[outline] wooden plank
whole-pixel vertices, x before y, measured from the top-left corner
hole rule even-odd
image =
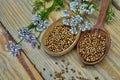
[[[112,4],[116,7],[116,10],[117,8],[120,12],[120,0],[113,0]]]
[[[7,68],[7,67],[3,69],[6,69],[6,74],[3,74],[3,76],[6,76],[1,79],[3,80],[3,79],[5,80],[11,78],[11,80],[21,80],[22,78],[29,80],[42,80],[42,78],[31,63],[26,56],[24,52],[23,54],[23,51],[21,51],[21,55],[19,55],[15,57],[14,56],[13,59],[11,59],[9,58],[13,58],[12,57],[8,57],[9,55],[5,53],[8,53],[4,48],[5,45],[8,45],[7,43],[9,42],[7,41],[13,41],[15,42],[12,37],[4,27],[1,22],[0,25],[0,39],[1,37],[0,42],[0,47],[3,49],[0,49],[0,59],[2,60],[1,63],[2,66],[0,67],[5,67],[2,65],[6,65],[10,66],[10,64],[12,61],[13,63],[15,59],[16,62],[12,65],[13,67]],[[13,75],[8,76],[10,77],[6,77],[7,73],[8,75],[12,73]],[[3,60],[7,60],[9,61],[7,61],[7,62]],[[5,72],[4,71],[2,72],[1,73],[1,74]],[[21,70],[19,73],[18,70]],[[17,66],[19,68],[14,67]],[[4,57],[7,56],[7,58]],[[9,60],[7,59],[10,59],[11,60]],[[15,63],[18,62],[17,64]]]
[[[113,22],[108,24],[105,24],[105,27],[110,33],[112,41],[111,47],[109,52],[105,58],[102,62],[94,66],[84,66],[80,60],[76,52],[76,47],[70,52],[67,54],[63,56],[59,57],[52,57],[46,54],[42,48],[40,50],[36,48],[35,49],[31,49],[31,47],[27,45],[29,44],[23,42],[22,44],[25,49],[24,50],[27,56],[37,69],[45,79],[46,80],[56,80],[59,78],[55,79],[55,72],[60,73],[61,71],[65,71],[65,73],[61,75],[63,76],[67,79],[64,80],[68,80],[72,78],[70,77],[82,76],[80,77],[86,78],[90,80],[95,80],[98,76],[99,80],[119,80],[120,78],[120,53],[120,44],[119,46],[120,40],[120,36],[119,38],[120,32],[120,15],[119,17],[120,12],[114,8],[116,16]],[[2,21],[6,27],[6,28],[16,40],[17,41],[19,40],[17,34],[18,33],[17,31],[18,29],[26,26],[31,22],[32,16],[31,12],[32,8],[32,4],[34,0],[7,0],[5,1],[1,0],[0,3],[0,21]],[[52,12],[49,17],[49,19],[52,23],[53,22],[62,16],[61,13],[61,12],[56,11],[58,12]],[[95,14],[88,17],[93,24],[95,24],[98,14],[99,13],[95,13]],[[75,74],[73,71],[70,70],[73,69],[75,70]],[[68,72],[67,73],[66,68],[68,68]],[[68,62],[70,64],[67,66]],[[79,74],[80,72],[80,76]],[[76,80],[78,80],[77,78]]]

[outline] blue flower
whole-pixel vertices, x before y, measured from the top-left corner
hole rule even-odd
[[[63,19],[62,21],[64,25],[69,25],[70,24],[69,19]]]
[[[44,29],[43,30],[44,25],[44,21],[42,20],[40,20],[38,24],[36,26],[36,30],[39,31],[43,31]]]
[[[72,27],[70,30],[71,33],[76,35],[78,33],[75,27]]]
[[[63,16],[69,16],[69,11],[67,10],[63,10],[62,12]]]
[[[84,14],[86,11],[86,9],[78,9],[78,10],[80,14]]]
[[[85,27],[86,29],[90,30],[92,28],[92,24],[88,22],[86,22]]]
[[[88,0],[82,0],[88,2],[90,1]]]
[[[79,7],[82,9],[84,9],[88,7],[88,5],[84,3]]]
[[[45,20],[44,23],[44,27],[47,28],[48,28],[49,25],[50,27],[50,22],[47,20]]]
[[[77,19],[73,16],[71,16],[70,21],[70,26],[73,27],[77,26],[78,21],[75,20]]]
[[[41,19],[41,16],[36,14],[36,16],[35,14],[32,20],[32,22],[36,27],[37,31],[41,32],[45,29],[48,28],[48,27],[50,24],[48,20],[45,20],[45,21]]]
[[[38,25],[41,20],[41,16],[37,14],[33,16],[32,22],[34,25]]]
[[[81,21],[83,21],[83,18],[79,15],[75,15],[77,16],[71,16],[70,21],[70,26],[74,27],[78,27],[77,26]]]
[[[37,41],[35,36],[33,35],[26,35],[25,41],[31,44],[31,47],[34,48]]]
[[[37,31],[42,32],[45,28],[43,24],[38,24],[36,28]]]
[[[72,20],[70,23],[71,28],[72,27],[76,27],[77,26],[77,22],[76,22]]]
[[[30,31],[28,28],[24,28],[20,30],[18,36],[19,34],[20,39],[25,41],[31,44],[32,48],[33,48],[37,41],[36,42],[36,38],[33,34],[31,29]]]
[[[21,31],[18,32],[18,35],[21,40],[25,39],[26,35],[31,35],[32,31],[32,30],[27,28],[23,28],[19,30]]]
[[[19,45],[18,45],[11,41],[9,41],[9,45],[5,45],[5,49],[10,51],[9,54],[9,55],[14,56],[19,55],[21,53],[18,51],[22,49],[23,48]]]
[[[78,4],[78,2],[76,1],[72,1],[74,2],[70,2],[69,7],[70,5],[70,10],[76,12]]]
[[[39,20],[39,24],[37,24],[36,30],[40,32],[41,32],[47,28],[48,28],[48,27],[50,24],[48,20],[43,21],[42,19],[40,22]]]
[[[76,15],[75,18],[77,22],[79,22],[83,21],[83,19],[80,15]]]
[[[81,14],[85,13],[87,9],[88,5],[84,3],[83,3],[78,10]]]
[[[86,29],[84,24],[80,25],[79,26],[79,27],[81,31],[85,31]]]
[[[70,19],[70,21],[74,22],[75,21],[75,17],[73,16],[71,16]]]

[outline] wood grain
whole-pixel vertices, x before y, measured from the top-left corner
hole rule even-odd
[[[4,49],[5,45],[8,45],[8,41],[13,41],[15,42],[11,35],[9,33],[6,29],[2,24],[1,22],[0,25],[0,38],[1,36],[0,43],[0,61],[1,59],[0,64],[1,64],[0,68],[0,72],[1,74],[0,78],[1,80],[5,79],[4,80],[8,79],[9,80],[9,79],[12,80],[22,80],[20,79],[25,80],[25,79],[30,80],[43,80],[41,76],[39,74],[35,69],[34,66],[33,66],[25,55],[25,52],[24,54],[22,50],[20,54],[22,54],[15,57],[14,56],[12,60],[12,56],[10,56],[7,54],[5,53],[9,53]],[[4,74],[5,73],[7,74]],[[7,76],[9,77],[6,77]]]
[[[76,47],[70,52],[67,54],[61,57],[52,57],[46,54],[42,48],[40,50],[36,48],[34,49],[33,49],[29,46],[28,46],[29,44],[23,42],[22,44],[24,48],[24,50],[27,56],[34,65],[35,67],[42,75],[45,79],[46,80],[56,80],[58,79],[54,79],[54,73],[55,71],[59,72],[66,67],[66,63],[70,62],[69,63],[69,69],[74,68],[76,72],[80,72],[82,74],[79,76],[84,77],[90,80],[95,80],[95,77],[99,77],[99,80],[119,80],[120,78],[120,44],[119,46],[120,40],[120,15],[119,17],[120,12],[118,10],[114,9],[115,10],[115,14],[116,16],[113,22],[108,24],[105,24],[105,27],[109,32],[111,36],[111,41],[112,39],[111,46],[109,52],[103,61],[98,64],[94,66],[84,66],[80,60],[78,56],[76,51]],[[0,20],[5,26],[10,33],[16,41],[19,41],[17,34],[17,30],[20,28],[27,26],[31,21],[32,17],[31,10],[32,12],[32,3],[35,1],[33,0],[0,0]],[[55,11],[50,14],[49,19],[51,22],[51,23],[62,17],[61,12],[55,12]],[[98,16],[98,12],[95,13],[95,14],[88,17],[88,18],[94,25]],[[73,76],[75,76],[79,74],[70,72],[69,73],[66,73],[63,75],[67,78],[64,80],[68,80]],[[0,73],[0,77],[2,75],[3,80],[8,80],[11,75],[8,74],[9,71],[7,70],[4,76],[3,73]],[[62,62],[63,58],[65,61],[65,63]],[[24,79],[20,79],[22,80],[26,80],[24,75]],[[50,74],[53,74],[53,77],[50,76]],[[18,79],[21,77],[15,76]],[[5,51],[4,54],[7,54]],[[18,75],[23,75],[21,74],[20,74]],[[12,74],[14,73],[13,71]],[[8,57],[7,59],[9,59]],[[44,69],[45,67],[45,71]],[[11,78],[10,80],[12,80]]]
[[[116,9],[120,11],[120,0],[113,0],[112,4],[114,5]]]

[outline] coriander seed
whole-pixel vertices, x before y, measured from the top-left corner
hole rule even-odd
[[[64,25],[56,25],[58,26],[54,26],[53,30],[49,32],[49,34],[45,41],[44,45],[51,51],[55,52],[59,52],[63,51],[72,45],[72,44],[75,40],[76,39],[76,35],[75,35],[71,33],[70,32],[70,26]]]
[[[94,62],[99,60],[105,53],[105,49],[106,45],[105,47],[106,41],[106,37],[105,33],[101,33],[103,32],[99,33],[98,31],[92,31],[94,32],[89,32],[85,34],[87,35],[81,36],[85,38],[81,39],[81,42],[79,44],[79,53],[83,59],[85,61],[90,62]]]

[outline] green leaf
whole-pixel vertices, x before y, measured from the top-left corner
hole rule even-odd
[[[43,2],[39,0],[36,0],[33,5],[33,8],[32,13],[34,14],[44,6]]]
[[[43,20],[47,19],[50,13],[55,10],[59,10],[63,8],[64,8],[64,0],[54,0],[53,4],[48,8],[46,8],[39,13]]]
[[[51,0],[42,0],[45,2],[49,2],[53,0]]]
[[[114,10],[112,8],[112,0],[111,0],[108,11],[107,10],[106,21],[108,22],[110,22],[114,19],[115,15]]]
[[[32,29],[36,27],[35,25],[31,23],[32,24],[28,25],[28,29]]]

